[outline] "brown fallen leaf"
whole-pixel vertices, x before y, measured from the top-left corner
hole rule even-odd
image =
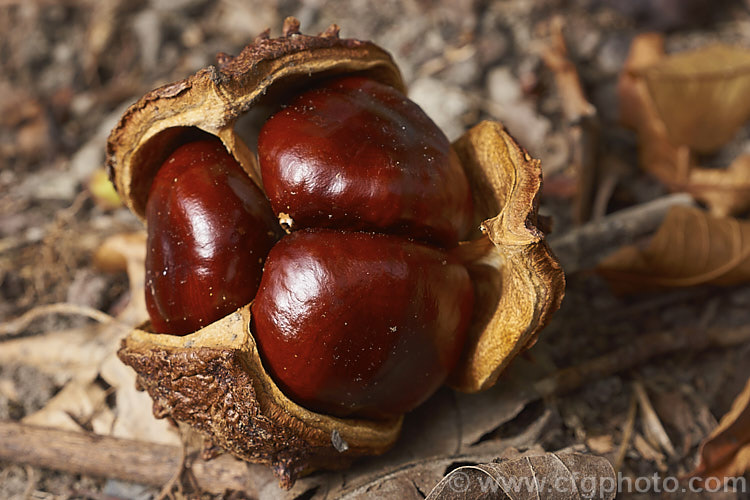
[[[612,452],[615,450],[613,436],[611,435],[600,435],[596,436],[591,436],[586,439],[586,444],[589,449],[594,453],[598,455],[604,455]]]
[[[282,492],[275,483],[268,496],[259,498],[288,499],[303,497],[312,499],[339,498],[409,498],[420,491],[424,494],[413,498],[422,498],[444,475],[449,464],[492,460],[510,446],[529,446],[536,442],[539,432],[536,422],[531,424],[529,431],[501,440],[486,438],[502,425],[515,418],[535,396],[526,383],[527,372],[520,369],[524,363],[513,364],[503,376],[503,383],[479,394],[463,394],[444,388],[417,409],[406,415],[401,435],[394,448],[382,456],[359,461],[353,467],[337,473],[317,474],[300,479],[290,491]],[[537,419],[544,425],[545,415]]]
[[[152,401],[146,392],[137,390],[136,377],[133,371],[119,361],[113,352],[102,361],[100,368],[100,375],[115,391],[116,418],[106,434],[117,437],[161,444],[180,446],[180,437],[176,429],[168,420],[154,418],[152,410]]]
[[[646,439],[639,433],[636,433],[633,440],[633,446],[642,459],[655,463],[661,470],[665,465],[665,461],[666,457]]]
[[[133,326],[148,320],[148,313],[146,308],[144,291],[145,281],[146,231],[136,231],[138,232],[117,234],[106,239],[97,250],[93,258],[95,265],[99,268],[110,272],[127,271],[129,283],[130,297],[127,307],[116,316],[119,321]]]
[[[704,480],[710,477],[729,478],[741,476],[750,470],[750,379],[747,384],[735,400],[730,410],[721,420],[718,426],[702,444],[700,452],[700,460],[698,465],[691,473],[691,477],[698,477]]]
[[[44,427],[76,431],[90,430],[99,434],[109,434],[115,418],[114,414],[104,401],[109,393],[92,379],[88,380],[79,378],[69,382],[40,410],[24,418],[22,423]]]
[[[750,117],[750,101],[746,98],[750,90],[750,53],[747,49],[718,44],[665,57],[661,62],[645,69],[643,75],[658,112],[665,124],[672,143],[683,144],[700,153],[714,152],[732,139],[738,130]]]
[[[638,134],[641,166],[672,190],[690,192],[696,199],[706,203],[716,215],[740,214],[750,209],[750,158],[745,155],[738,157],[725,169],[702,168],[697,164],[694,153],[713,152],[729,141],[750,116],[750,103],[745,97],[750,89],[750,52],[745,49],[717,45],[690,52],[667,56],[664,52],[664,37],[651,33],[635,37],[618,84],[620,117],[623,124],[636,130]]]
[[[37,317],[48,314],[71,314],[87,316],[99,322],[61,331],[49,331],[39,335],[9,339],[2,342],[0,350],[0,363],[16,362],[33,366],[56,377],[60,384],[75,378],[83,380],[98,372],[103,361],[117,350],[121,339],[133,326],[148,319],[143,290],[145,275],[145,231],[135,233],[119,234],[107,238],[97,251],[94,260],[102,268],[112,271],[127,270],[130,284],[130,299],[127,306],[114,318],[101,311],[68,303],[42,305],[28,311],[19,318],[0,324],[0,340],[8,336],[15,336]]]
[[[84,379],[96,374],[98,365],[119,345],[119,339],[126,330],[119,325],[88,324],[81,327],[47,332],[39,335],[22,337],[3,341],[0,345],[0,364],[16,363],[31,366],[53,377],[56,383],[61,385],[74,378]]]
[[[750,155],[744,154],[734,159],[726,169],[691,167],[688,180],[683,189],[690,193],[698,200],[704,203],[711,208],[712,212],[718,215],[734,215],[744,213],[750,208]]]
[[[532,452],[513,459],[460,467],[448,474],[427,496],[427,500],[493,498],[526,499],[534,498],[557,499],[576,499],[591,498],[614,499],[617,488],[617,481],[611,464],[605,458],[575,453],[545,453],[541,454]]]
[[[88,182],[88,188],[95,203],[103,210],[115,210],[123,205],[122,201],[110,180],[104,168],[98,168],[90,176]]]
[[[677,206],[669,211],[662,224],[645,248],[634,245],[624,247],[602,261],[597,269],[618,293],[629,293],[651,289],[692,286],[705,284],[720,285],[733,285],[750,281],[750,222],[739,220],[735,218],[713,216],[698,208]]]

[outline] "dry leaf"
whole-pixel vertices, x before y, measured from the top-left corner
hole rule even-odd
[[[589,449],[594,453],[598,455],[604,455],[615,451],[614,439],[612,435],[600,435],[598,436],[591,436],[586,439],[586,444]]]
[[[109,434],[114,420],[114,414],[106,404],[107,391],[95,382],[93,378],[88,380],[75,379],[67,384],[40,410],[24,418],[22,423],[65,430],[81,431],[88,430],[101,434]]]
[[[52,331],[40,335],[10,339],[2,342],[0,349],[0,364],[17,363],[31,366],[53,377],[56,383],[61,385],[74,378],[84,379],[97,373],[99,364],[116,348],[123,333],[123,329],[105,325],[96,324],[65,330]]]
[[[144,292],[145,280],[146,236],[145,230],[132,233],[117,234],[106,239],[95,253],[94,260],[98,267],[110,271],[127,271],[130,294],[130,300],[127,306],[117,317],[120,322],[130,325],[136,325],[148,320],[148,314],[145,303],[145,296]]]
[[[731,140],[737,131],[750,117],[750,100],[746,99],[750,91],[750,53],[747,49],[717,44],[688,52],[671,55],[655,65],[649,67],[643,73],[649,90],[660,116],[664,121],[672,143],[686,145],[696,151],[703,153],[713,152]]]
[[[100,376],[115,389],[116,413],[117,417],[108,433],[116,437],[180,446],[180,439],[175,427],[166,419],[156,419],[152,413],[152,401],[147,393],[136,389],[136,374],[120,361],[113,351],[102,363],[100,367]]]
[[[664,451],[671,457],[675,457],[676,453],[670,439],[650,401],[644,385],[639,381],[634,382],[634,392],[638,401],[641,412],[641,422],[645,437],[651,446]]]
[[[461,454],[422,457],[403,464],[371,469],[371,473],[365,476],[348,473],[335,474],[331,473],[320,476],[317,483],[311,482],[313,478],[302,479],[290,492],[267,489],[258,494],[260,500],[273,500],[305,498],[325,500],[331,498],[354,500],[377,498],[423,499],[449,472],[468,464],[495,462],[499,460],[512,460],[529,456],[541,456],[546,453],[537,444],[523,454],[501,442],[495,440],[490,446]],[[560,450],[557,455],[569,454],[570,450]]]
[[[698,200],[709,206],[716,215],[727,215],[745,213],[750,207],[750,155],[744,154],[734,159],[726,169],[691,167],[688,179],[684,186],[684,190],[690,193]]]
[[[88,184],[88,188],[91,193],[95,203],[103,210],[111,210],[119,208],[123,205],[122,201],[110,180],[104,168],[99,168],[94,171],[89,178]]]
[[[55,377],[57,382],[61,384],[71,379],[85,380],[98,372],[103,361],[118,349],[123,334],[128,332],[132,326],[144,321],[148,318],[143,291],[145,275],[145,231],[112,236],[104,241],[96,253],[95,261],[108,270],[127,270],[130,284],[130,292],[131,298],[127,306],[117,317],[117,322],[98,324],[87,324],[82,327],[59,331],[53,331],[35,336],[15,338],[3,342],[0,351],[0,363],[16,362],[32,366]],[[64,310],[68,308],[62,307],[54,310]],[[41,307],[50,310],[50,305]]]
[[[636,433],[633,440],[633,446],[640,456],[645,460],[653,462],[663,467],[666,458],[664,455],[639,433]]]
[[[422,500],[433,487],[442,479],[446,472],[461,464],[493,460],[504,448],[498,446],[494,451],[480,454],[429,457],[413,461],[396,468],[390,468],[376,471],[364,481],[360,480],[354,483],[338,482],[332,488],[329,484],[316,490],[314,499],[336,498],[342,500],[368,500],[374,498],[393,498]],[[298,494],[287,498],[301,498]],[[272,495],[273,499],[279,498]]]
[[[574,453],[548,453],[544,454],[532,454],[498,462],[459,467],[446,476],[427,496],[427,500],[493,498],[525,499],[540,498],[550,499],[615,498],[617,483],[613,467],[605,458]]]
[[[602,262],[598,270],[618,292],[628,293],[651,289],[692,286],[705,284],[722,285],[732,285],[750,281],[750,222],[728,217],[715,217],[698,208],[675,206],[670,211],[645,249],[634,245],[621,248]]]
[[[317,474],[300,479],[290,491],[284,493],[275,485],[269,491],[267,498],[291,499],[308,494],[311,499],[342,498],[391,498],[392,488],[405,488],[409,491],[401,496],[407,498],[416,491],[413,481],[419,485],[418,490],[425,494],[444,476],[447,467],[453,463],[489,461],[498,456],[509,446],[528,447],[537,442],[540,430],[549,419],[549,414],[543,415],[525,431],[519,435],[500,440],[487,440],[487,436],[518,415],[528,403],[538,397],[527,387],[528,372],[524,371],[522,364],[513,364],[503,377],[502,382],[482,393],[467,395],[444,388],[422,405],[405,417],[402,434],[393,449],[382,456],[358,461],[350,468],[337,473]],[[315,490],[315,496],[308,493]]]
[[[730,410],[721,420],[718,426],[703,443],[700,452],[700,460],[699,464],[690,476],[704,478],[712,477],[728,478],[741,476],[750,470],[750,379],[741,393],[735,400]]]
[[[750,209],[750,158],[741,155],[725,169],[703,168],[696,164],[693,152],[703,152],[716,150],[730,140],[740,126],[750,118],[750,102],[745,97],[750,89],[750,51],[719,45],[687,53],[665,56],[663,36],[655,34],[644,34],[635,38],[618,84],[621,121],[638,132],[641,166],[674,191],[686,191],[709,206],[714,214],[723,215],[742,213]]]

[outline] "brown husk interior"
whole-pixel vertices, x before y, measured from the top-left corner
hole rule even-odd
[[[396,442],[402,419],[384,422],[335,418],[308,411],[285,397],[264,370],[250,329],[250,305],[194,333],[183,337],[149,333],[145,327],[130,332],[118,354],[123,361],[137,371],[139,384],[151,394],[156,417],[168,416],[196,428],[222,448],[245,460],[270,464],[284,487],[290,487],[296,478],[314,470],[344,467],[358,456],[382,453]],[[297,21],[286,19],[283,38],[269,39],[266,32],[234,58],[220,54],[218,67],[207,68],[182,81],[152,91],[128,109],[108,140],[108,164],[114,184],[130,209],[142,218],[149,187],[160,164],[179,145],[205,133],[217,135],[255,181],[262,187],[254,154],[234,129],[242,114],[300,88],[300,81],[317,81],[333,74],[363,73],[405,91],[399,71],[388,54],[369,42],[339,39],[335,25],[318,37],[299,34]],[[467,265],[474,281],[477,298],[473,322],[463,356],[449,383],[456,388],[468,392],[489,388],[514,356],[532,344],[548,317],[560,306],[565,277],[536,225],[536,201],[541,182],[541,169],[498,123],[482,122],[453,144],[469,177],[476,206],[476,240],[460,245],[457,251]],[[340,436],[349,449],[337,452],[333,437],[342,450]]]
[[[485,121],[475,126],[453,144],[468,177],[474,198],[476,223],[483,233],[478,239],[461,244],[457,251],[463,258],[472,277],[476,295],[474,313],[463,355],[449,382],[453,388],[466,392],[477,392],[491,387],[514,357],[535,342],[539,332],[559,307],[564,294],[565,280],[561,267],[547,245],[542,232],[537,226],[537,203],[542,180],[540,161],[532,158],[498,122]]]

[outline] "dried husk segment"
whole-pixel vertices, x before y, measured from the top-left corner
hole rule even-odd
[[[453,145],[467,174],[474,198],[476,224],[484,234],[478,239],[467,243],[458,250],[468,256],[465,260],[474,284],[476,297],[474,315],[462,357],[449,382],[452,387],[465,392],[476,392],[492,387],[500,374],[518,353],[533,345],[539,332],[559,307],[564,294],[565,280],[561,267],[547,245],[542,232],[537,226],[537,202],[542,179],[539,160],[533,159],[498,122],[482,122],[463,135]]]
[[[183,337],[151,333],[142,328],[132,331],[124,341],[118,354],[122,360],[136,370],[140,386],[147,390],[154,402],[154,414],[158,417],[168,416],[188,424],[210,437],[214,444],[245,460],[271,465],[283,486],[290,487],[296,478],[315,469],[346,467],[355,457],[382,453],[392,446],[399,434],[402,418],[380,422],[329,417],[312,412],[296,404],[284,395],[265,371],[255,342],[249,329],[251,312],[249,305],[196,332]],[[333,438],[339,441],[338,451],[332,442]],[[346,443],[347,450],[342,450],[341,443]]]
[[[128,334],[118,356],[138,372],[138,381],[154,399],[154,413],[188,423],[233,454],[249,461],[269,463],[287,488],[298,477],[316,469],[341,468],[358,456],[382,453],[396,441],[402,419],[384,422],[334,418],[308,411],[285,397],[265,371],[250,329],[250,305],[190,335],[182,337],[148,333],[148,324]],[[404,91],[400,74],[387,52],[367,42],[339,39],[334,26],[318,37],[300,35],[295,20],[286,20],[283,38],[269,39],[265,33],[237,57],[220,56],[219,67],[206,69],[187,79],[150,92],[126,112],[108,141],[108,162],[115,185],[130,209],[142,218],[150,183],[163,160],[179,145],[205,132],[219,137],[255,181],[262,186],[253,152],[235,127],[244,114],[265,106],[301,85],[334,74],[363,73]],[[536,202],[541,180],[539,165],[497,123],[485,122],[472,129],[454,144],[471,184],[476,207],[474,241],[460,247],[474,281],[477,299],[475,315],[464,355],[450,382],[455,388],[470,392],[489,388],[509,361],[532,342],[562,298],[565,278],[536,226]]]

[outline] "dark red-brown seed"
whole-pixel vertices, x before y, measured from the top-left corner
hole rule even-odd
[[[416,407],[438,388],[455,365],[462,349],[473,306],[473,289],[467,270],[443,251],[391,235],[311,229],[292,233],[277,243],[268,256],[260,288],[252,307],[254,334],[265,365],[285,394],[306,407],[332,415],[381,418],[399,415]]]
[[[153,182],[146,206],[148,233],[146,267],[146,303],[154,331],[179,335],[188,334],[222,317],[252,300],[260,282],[264,260],[273,245],[283,234],[267,200],[218,139],[188,143],[180,147],[162,165]]]
[[[445,246],[453,246],[469,231],[472,215],[472,200],[466,177],[446,137],[418,106],[392,87],[361,77],[344,77],[298,96],[266,122],[259,135],[258,150],[265,190],[274,210],[290,215],[296,227],[326,227],[344,230],[364,230],[397,234]]]

